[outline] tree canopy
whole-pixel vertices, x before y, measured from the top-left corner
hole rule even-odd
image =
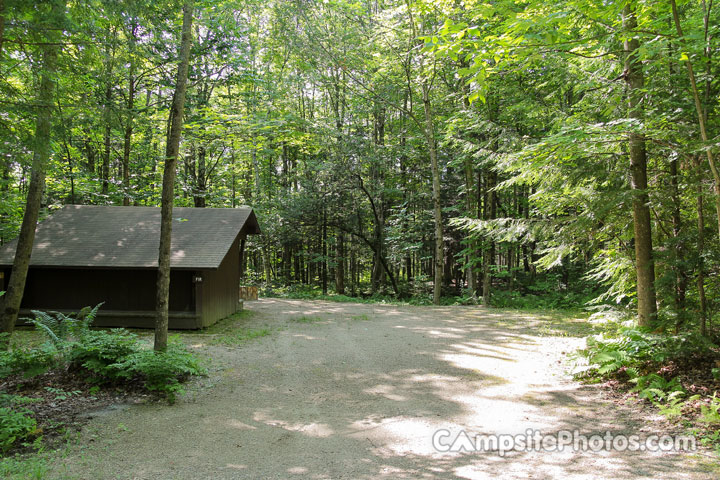
[[[708,330],[720,307],[720,176],[716,162],[719,132],[717,39],[720,22],[712,1],[683,0],[666,2],[526,1],[329,0],[325,1],[195,0],[187,88],[174,194],[175,206],[254,207],[264,235],[249,242],[244,281],[277,290],[334,292],[354,296],[385,295],[439,302],[444,298],[503,305],[529,298],[553,298],[558,304],[608,305],[637,312],[640,323],[659,328]],[[63,204],[159,205],[180,49],[183,4],[178,0],[53,2],[0,1],[0,243],[19,233],[38,151],[48,150],[41,218]],[[43,109],[50,109],[49,139],[36,135]],[[42,104],[42,91],[47,93],[52,81],[51,107]],[[58,56],[48,69],[47,51]]]

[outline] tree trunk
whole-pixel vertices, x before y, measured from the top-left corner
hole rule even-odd
[[[371,273],[371,291],[373,294],[378,292],[380,285],[382,285],[385,276],[385,272],[382,265],[383,252],[384,248],[384,237],[383,233],[384,227],[383,223],[384,223],[382,208],[379,208],[374,229],[374,242],[377,247],[374,251],[372,268]]]
[[[24,214],[18,239],[15,257],[7,291],[2,298],[2,315],[0,319],[0,331],[10,334],[14,331],[23,295],[33,247],[35,234],[45,182],[45,172],[51,152],[51,125],[53,118],[54,102],[53,95],[59,50],[59,28],[53,28],[53,24],[61,24],[65,13],[65,0],[53,0],[49,20],[50,25],[43,25],[46,31],[47,41],[42,46],[42,61],[38,99],[32,170]],[[7,339],[2,347],[7,348],[8,344]]]
[[[431,164],[434,229],[435,244],[434,259],[434,270],[433,303],[439,306],[442,292],[444,261],[444,242],[441,203],[441,186],[435,138],[435,133],[430,96],[431,86],[435,76],[433,72],[433,80],[424,78],[421,85],[425,119],[423,130],[428,146]],[[409,19],[414,39],[420,42],[413,15],[411,3],[407,0],[406,2]]]
[[[488,307],[490,303],[492,276],[491,271],[491,267],[495,262],[496,251],[494,241],[489,240],[490,246],[484,253],[483,258],[483,297],[482,304]],[[484,215],[486,220],[493,219],[496,217],[496,193],[494,190],[496,179],[496,173],[489,170],[485,173],[485,196]]]
[[[130,44],[129,48],[131,57],[129,66],[127,108],[127,113],[124,136],[122,172],[123,186],[123,206],[130,206],[130,155],[133,130],[135,91],[135,58],[133,57],[136,38],[136,26],[133,24],[130,31]]]
[[[702,141],[707,144],[709,140],[706,125],[707,113],[702,105],[690,57],[687,55],[685,61],[687,69],[699,124]],[[716,164],[711,146],[707,145],[705,151],[708,162],[714,181],[715,201],[719,235],[720,233],[720,172]],[[673,13],[673,17],[677,32],[681,42],[685,43],[675,0],[671,0],[671,5]],[[709,55],[711,51],[708,47],[705,54]],[[706,40],[707,38],[707,25],[706,27]]]
[[[240,279],[242,282],[245,278],[245,276],[247,261],[246,240],[246,236],[241,237],[240,250]]]
[[[423,83],[422,90],[426,124],[426,137],[429,149],[431,164],[433,189],[432,190],[435,243],[434,268],[433,303],[436,305],[440,304],[443,280],[444,262],[444,245],[442,215],[440,194],[441,194],[440,174],[439,170],[435,140],[435,133],[430,98],[430,90],[427,84]]]
[[[328,285],[327,250],[327,214],[325,209],[323,209],[323,220],[321,236],[321,252],[322,258],[321,264],[322,271],[321,269],[322,295],[328,295]]]
[[[350,274],[351,292],[351,296],[356,296],[357,280],[356,282],[357,272],[357,262],[356,258],[355,247],[352,237],[351,236],[349,245],[350,255],[349,262]]]
[[[686,290],[687,290],[688,278],[684,263],[685,259],[685,245],[681,238],[682,232],[681,201],[680,197],[678,173],[678,162],[677,158],[673,158],[670,163],[671,197],[673,205],[672,215],[673,233],[675,244],[675,259],[673,268],[675,272],[675,276],[674,301],[677,318],[676,325],[676,334],[679,333],[680,328],[685,316]]]
[[[465,178],[466,214],[469,218],[473,218],[473,212],[476,202],[473,195],[474,179],[474,174],[471,161],[469,158],[465,160]],[[467,288],[474,303],[476,303],[477,277],[476,271],[473,265],[475,252],[475,242],[471,242],[467,247],[472,252],[466,256],[467,267],[465,272],[467,284]]]
[[[336,244],[336,267],[335,271],[336,277],[336,292],[341,295],[345,295],[345,254],[344,235],[342,232],[338,232]]]
[[[635,244],[635,263],[637,279],[638,321],[640,326],[648,327],[654,323],[657,313],[651,225],[649,203],[649,197],[647,191],[647,164],[645,138],[637,133],[630,133],[629,138],[629,147],[631,186],[634,194],[632,202]],[[642,65],[638,57],[639,42],[637,38],[629,38],[624,43],[625,57],[625,79],[628,91],[629,118],[643,121],[643,108],[642,104],[644,81]],[[629,3],[623,11],[623,24],[626,31],[631,32],[637,27],[637,21],[633,7]]]
[[[171,125],[168,137],[166,149],[161,202],[161,229],[159,250],[156,307],[156,320],[154,350],[164,352],[167,348],[168,324],[168,313],[170,278],[170,253],[172,229],[172,216],[176,170],[176,166],[182,130],[183,118],[192,36],[192,24],[194,5],[194,0],[185,0],[183,7],[183,21],[179,61],[175,92],[170,113]]]
[[[232,208],[236,208],[236,198],[237,194],[236,189],[236,177],[235,156],[235,152],[234,141],[231,145],[231,204]]]
[[[130,158],[132,135],[133,129],[132,124],[132,120],[128,118],[124,134],[123,159],[122,169],[123,189],[123,206],[130,206]],[[131,92],[129,93],[128,108],[132,108],[134,94],[131,88]]]
[[[197,162],[197,169],[195,177],[195,185],[194,206],[198,208],[202,208],[206,207],[206,199],[207,163],[207,151],[205,146],[201,145],[198,149]]]
[[[104,132],[104,147],[101,170],[102,190],[102,195],[107,196],[109,189],[109,179],[110,171],[109,167],[110,163],[111,145],[111,128],[109,122],[109,114],[106,119],[106,124]],[[111,91],[108,87],[108,92],[112,92]]]
[[[0,0],[0,59],[2,58],[3,48],[4,37],[5,15],[4,16],[5,10],[5,0]]]
[[[272,277],[272,270],[270,256],[269,247],[264,240],[262,250],[262,256],[264,272],[265,280],[265,286],[270,288]]]
[[[385,283],[385,270],[382,263],[385,253],[385,201],[383,192],[384,184],[384,173],[381,168],[374,161],[371,167],[372,180],[374,193],[378,192],[377,199],[373,202],[374,224],[374,242],[377,247],[373,259],[373,266],[371,274],[371,293],[376,293],[381,285]],[[379,156],[383,159],[385,140],[385,121],[386,109],[376,105],[373,114],[373,133],[374,143]],[[366,194],[370,197],[370,192]]]
[[[700,327],[701,335],[707,336],[707,314],[706,316],[707,306],[704,284],[704,268],[705,270],[704,260],[704,202],[702,181],[699,181],[697,187],[697,226],[698,234],[697,239],[698,271],[696,285],[697,285],[700,311]],[[698,158],[697,165],[699,171],[700,162]]]

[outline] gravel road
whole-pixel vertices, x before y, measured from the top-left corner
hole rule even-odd
[[[632,412],[603,399],[597,387],[579,385],[566,375],[565,355],[583,343],[574,328],[546,317],[472,307],[421,307],[266,299],[245,304],[252,313],[241,323],[243,328],[270,328],[273,334],[233,346],[208,345],[208,335],[185,334],[188,343],[211,359],[210,375],[190,385],[187,394],[174,405],[132,405],[94,413],[75,443],[55,460],[52,478],[107,479],[401,479],[463,478],[482,479],[718,479],[719,471],[708,454],[602,451],[597,452],[545,451],[440,452],[433,448],[433,433],[446,430],[439,443],[447,446],[464,431],[471,437],[483,434],[527,434],[529,428],[549,434],[576,430],[587,437],[596,434],[652,435],[652,424],[641,423]]]

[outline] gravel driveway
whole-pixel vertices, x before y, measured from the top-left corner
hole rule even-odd
[[[186,335],[190,343],[212,358],[210,376],[194,383],[176,405],[134,405],[96,413],[64,457],[56,460],[52,474],[58,478],[107,479],[414,479],[447,478],[499,479],[630,479],[718,479],[718,471],[710,455],[619,451],[575,452],[567,448],[560,452],[439,452],[433,448],[433,434],[442,429],[441,449],[465,432],[470,436],[485,434],[527,434],[529,428],[549,434],[576,430],[587,437],[603,433],[651,435],[653,426],[638,422],[631,411],[603,400],[597,388],[578,384],[565,375],[565,355],[583,342],[572,327],[537,316],[472,307],[420,307],[269,299],[245,304],[251,313],[241,327],[272,329],[273,334],[231,347],[206,345],[208,335]]]

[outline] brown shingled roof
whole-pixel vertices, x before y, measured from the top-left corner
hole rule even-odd
[[[160,207],[128,207],[67,205],[38,225],[31,260],[30,266],[128,268],[157,268],[160,230]],[[171,251],[171,267],[187,269],[213,269],[218,267],[239,233],[250,234],[261,233],[252,208],[193,208],[175,207],[173,211],[173,225]],[[0,266],[12,265],[16,248],[16,239],[0,247]]]

